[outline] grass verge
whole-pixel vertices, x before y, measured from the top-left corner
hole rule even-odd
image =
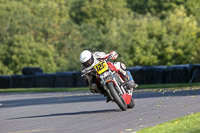
[[[200,111],[199,113],[195,113],[187,116],[175,119],[171,121],[167,122],[151,127],[145,128],[136,132],[137,133],[200,133]]]
[[[28,92],[59,92],[76,91],[87,91],[90,89],[87,87],[77,87],[73,88],[12,88],[4,89],[0,89],[0,93],[12,93],[21,92],[19,93]],[[153,84],[139,85],[139,87],[135,89],[135,91],[144,90],[148,90],[152,89],[156,90],[157,89],[159,90],[161,88],[167,88],[171,89],[176,90],[176,88],[178,89],[182,88],[180,89],[189,89],[196,88],[194,87],[200,88],[200,83],[179,83],[177,84]]]

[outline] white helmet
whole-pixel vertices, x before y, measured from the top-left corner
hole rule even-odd
[[[92,54],[89,50],[85,50],[81,52],[80,57],[80,61],[84,67],[88,67],[92,65],[94,62],[94,58]]]

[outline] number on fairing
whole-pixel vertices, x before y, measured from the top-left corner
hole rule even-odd
[[[98,74],[100,74],[106,71],[107,69],[108,71],[108,66],[106,62],[104,61],[101,62],[94,66],[94,67],[96,70]]]

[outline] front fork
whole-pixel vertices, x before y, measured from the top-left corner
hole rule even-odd
[[[101,85],[102,83],[105,90],[106,90],[108,95],[111,99],[111,100],[115,100],[114,99],[111,94],[107,86],[106,87],[106,83],[103,77],[99,77],[101,78],[101,83],[102,81]]]
[[[113,82],[116,86],[117,91],[121,94],[118,95],[122,95],[126,93],[127,92],[123,89],[125,88],[121,88],[113,75],[112,71],[109,70],[111,78],[106,81],[103,79],[105,78],[100,76],[102,83],[105,89],[112,100],[113,100],[113,98],[109,90],[110,89],[108,89],[106,84],[109,82]]]

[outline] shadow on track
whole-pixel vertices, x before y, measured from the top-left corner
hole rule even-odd
[[[119,109],[110,109],[108,110],[101,110],[87,111],[73,112],[67,113],[63,113],[53,114],[45,115],[31,116],[26,117],[12,118],[6,120],[10,120],[19,119],[34,118],[41,118],[48,117],[61,116],[65,116],[80,115],[85,115],[89,114],[87,115],[102,113],[108,113],[117,112],[121,112],[121,110]]]
[[[45,105],[52,104],[56,104],[69,103],[86,102],[104,101],[106,101],[106,98],[101,95],[88,95],[84,96],[66,96],[56,97],[40,98],[24,99],[16,100],[0,101],[3,105],[4,106],[0,106],[0,108],[14,107],[29,106],[40,105],[47,104]]]

